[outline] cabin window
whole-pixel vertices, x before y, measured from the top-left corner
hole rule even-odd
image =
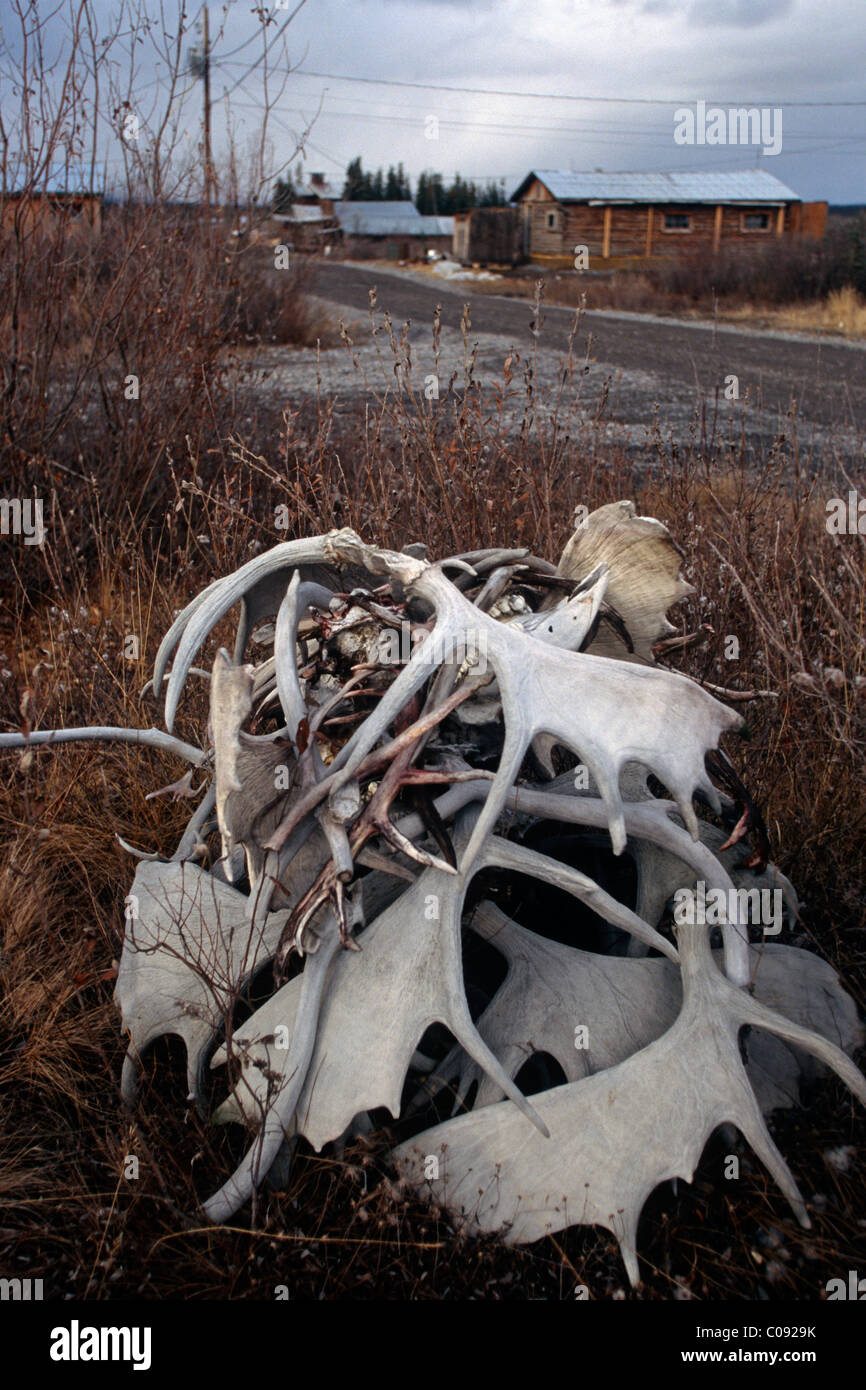
[[[547,212],[547,228],[555,231],[557,223],[556,212]]]
[[[690,232],[692,228],[691,214],[677,212],[673,213],[668,212],[664,214],[664,230],[668,232]]]
[[[770,231],[770,214],[767,212],[755,212],[741,214],[741,231]]]

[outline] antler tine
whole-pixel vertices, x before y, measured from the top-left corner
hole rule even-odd
[[[259,1135],[235,1173],[203,1206],[204,1214],[215,1224],[225,1221],[250,1197],[270,1167],[281,1145],[303,1090],[315,1042],[327,974],[334,956],[340,947],[340,932],[334,915],[330,912],[321,930],[319,949],[307,958],[302,977],[300,1004],[285,1062],[284,1075],[287,1079],[268,1109]]]
[[[133,729],[116,726],[94,726],[49,731],[37,730],[28,734],[16,733],[0,733],[0,748],[25,748],[74,742],[95,741],[120,742],[139,744],[175,754],[196,766],[202,766],[210,762],[208,753],[162,730],[156,729]]]
[[[673,853],[706,881],[708,888],[721,888],[727,896],[733,884],[723,865],[704,844],[694,841],[670,817],[679,810],[672,802],[650,801],[625,804],[624,823],[627,835],[648,840]],[[506,799],[507,804],[523,812],[602,829],[607,828],[607,809],[601,800],[584,796],[572,796],[519,786]],[[746,986],[749,982],[748,933],[736,914],[722,925],[726,974],[737,985]]]
[[[333,563],[339,559],[338,541],[363,545],[353,532],[333,532],[313,539],[286,542],[253,559],[233,573],[209,586],[199,598],[189,605],[175,622],[160,647],[154,670],[154,687],[159,689],[170,653],[177,648],[166,696],[165,719],[167,730],[171,730],[184,682],[193,658],[205,638],[219,620],[258,582],[269,575],[291,566],[320,563]]]
[[[602,889],[595,881],[577,870],[561,864],[551,857],[512,842],[493,836],[487,843],[476,862],[476,869],[484,866],[505,868],[515,872],[529,874],[554,884],[587,904],[604,919],[676,962],[679,956],[672,944],[653,927]]]
[[[298,625],[301,614],[299,595],[301,584],[299,570],[295,570],[278,612],[274,634],[274,667],[278,694],[285,718],[290,738],[295,743],[299,724],[306,716],[306,708],[298,674],[296,642]]]

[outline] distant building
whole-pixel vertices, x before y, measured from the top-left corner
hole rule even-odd
[[[18,186],[0,196],[4,229],[17,227],[22,237],[35,231],[54,236],[60,232],[101,231],[104,193],[91,187],[86,173],[79,167],[56,167],[44,177]]]
[[[328,215],[320,206],[293,202],[288,213],[274,214],[275,219],[281,226],[281,236],[298,251],[317,251],[342,240],[342,231],[334,215]]]
[[[324,174],[320,172],[314,172],[310,174],[309,181],[296,191],[296,201],[300,204],[317,204],[327,216],[332,216],[334,212],[334,206],[340,195],[336,187],[328,182]]]
[[[537,262],[573,263],[576,247],[586,247],[591,264],[664,256],[691,250],[717,250],[723,246],[756,246],[784,236],[822,236],[826,220],[827,203],[804,203],[797,194],[764,168],[737,171],[649,173],[574,172],[541,170],[528,173],[510,199],[518,208],[523,256]]]
[[[274,214],[276,221],[281,224],[280,235],[298,251],[316,251],[321,250],[342,240],[342,232],[335,214],[336,190],[328,184],[323,173],[312,173],[308,182],[296,191],[288,212]]]
[[[428,251],[450,252],[454,233],[454,217],[420,215],[412,201],[359,201],[337,201],[335,208],[336,217],[346,239],[351,241],[353,253],[359,256],[381,257],[406,260],[424,257]]]

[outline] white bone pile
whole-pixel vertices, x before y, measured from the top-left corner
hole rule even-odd
[[[121,1086],[131,1102],[144,1049],[159,1036],[177,1033],[187,1045],[189,1093],[202,1103],[205,1068],[231,1066],[216,1120],[244,1122],[252,1134],[245,1158],[203,1208],[215,1223],[233,1215],[303,1136],[315,1149],[372,1127],[381,1108],[400,1121],[406,1137],[392,1153],[401,1177],[473,1229],[524,1242],[571,1225],[603,1225],[617,1236],[631,1282],[638,1283],[637,1226],[646,1197],[667,1178],[690,1179],[708,1138],[722,1124],[736,1125],[807,1226],[806,1206],[763,1118],[773,1107],[797,1102],[799,1080],[815,1061],[829,1065],[865,1103],[866,1082],[848,1057],[863,1040],[855,1006],[819,957],[766,938],[738,916],[739,888],[779,891],[795,913],[792,885],[759,854],[748,855],[733,802],[712,784],[704,759],[741,719],[690,679],[654,664],[653,646],[672,631],[665,610],[690,590],[679,576],[679,554],[664,526],[621,502],[594,511],[575,532],[557,568],[524,550],[481,551],[429,564],[420,545],[400,554],[364,544],[351,530],[281,544],[206,588],[177,617],[157,654],[152,690],[165,693],[165,731],[100,728],[31,734],[30,742],[119,737],[171,750],[199,769],[201,800],[172,859],[143,854],[130,893],[116,997],[130,1041]],[[701,883],[733,902],[716,944],[705,922],[669,926],[672,895]],[[210,720],[200,748],[171,735],[189,673],[209,679]],[[192,664],[216,626],[239,605],[233,656],[218,648],[209,675]],[[613,893],[554,847],[569,844],[583,866],[612,850],[623,890]],[[236,1025],[237,999],[273,965],[271,996]],[[551,1084],[527,1097],[517,1079],[528,1061],[555,1063]],[[520,891],[528,882],[544,895],[545,920],[520,921]],[[471,943],[501,963],[466,975]],[[167,790],[192,795],[189,775]]]

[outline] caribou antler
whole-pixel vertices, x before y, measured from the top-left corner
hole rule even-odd
[[[423,546],[400,553],[367,545],[350,529],[284,543],[208,586],[176,619],[157,652],[152,688],[165,693],[166,731],[105,728],[0,735],[0,747],[58,746],[72,739],[122,739],[174,753],[213,776],[170,861],[143,855],[132,884],[116,996],[130,1040],[122,1093],[131,1102],[142,1051],[164,1032],[185,1039],[189,1093],[202,1103],[201,1068],[215,1042],[214,1066],[232,1063],[232,1086],[214,1119],[243,1121],[254,1133],[242,1163],[203,1207],[214,1222],[232,1216],[298,1135],[320,1149],[376,1108],[415,1114],[446,1085],[469,1110],[397,1147],[394,1158],[405,1177],[478,1228],[523,1241],[573,1223],[605,1225],[618,1236],[632,1282],[638,1278],[635,1231],[646,1194],[667,1176],[690,1175],[707,1136],[719,1123],[737,1123],[804,1220],[803,1199],[766,1129],[760,1109],[795,1100],[803,1050],[833,1068],[862,1099],[866,1085],[846,1056],[862,1038],[854,1006],[824,963],[789,946],[753,942],[739,893],[776,894],[797,911],[792,887],[767,861],[764,825],[730,761],[713,752],[741,718],[686,677],[654,666],[652,647],[670,631],[666,607],[690,591],[679,575],[679,553],[664,526],[621,502],[595,512],[577,529],[557,568],[524,549],[477,551],[430,564]],[[232,607],[240,607],[233,653],[217,649],[210,677],[210,748],[195,748],[170,732],[196,653]],[[540,823],[562,827],[589,854],[605,841],[635,863],[636,895],[629,899],[627,875],[609,892],[589,873],[522,841]],[[529,880],[561,893],[556,932],[519,924],[485,896]],[[705,925],[669,927],[670,904],[701,889],[722,899],[720,970]],[[462,942],[467,928],[506,957],[505,981],[472,978],[485,1007],[470,1012]],[[555,1058],[567,1081],[527,1099],[519,1082],[523,1062],[540,1051]],[[270,962],[275,990],[239,1028],[233,1025],[239,991]],[[731,836],[697,815],[693,797],[728,815],[709,772],[733,792],[744,815]],[[587,911],[600,918],[620,955],[598,956],[580,948],[577,923]],[[580,769],[540,786],[527,781],[529,749],[552,776],[556,748]],[[449,1028],[457,1044],[437,1066],[425,1057],[430,1024]],[[737,843],[749,824],[759,833],[756,849],[744,864]],[[404,629],[412,636],[412,652],[388,656]],[[745,1062],[737,1038],[745,1025],[755,1028]],[[247,660],[252,632],[270,654]],[[650,773],[668,789],[665,800],[649,794]],[[291,951],[300,972],[283,982]],[[575,1029],[587,1031],[586,1048],[574,1048]],[[185,778],[162,791],[192,791]]]

